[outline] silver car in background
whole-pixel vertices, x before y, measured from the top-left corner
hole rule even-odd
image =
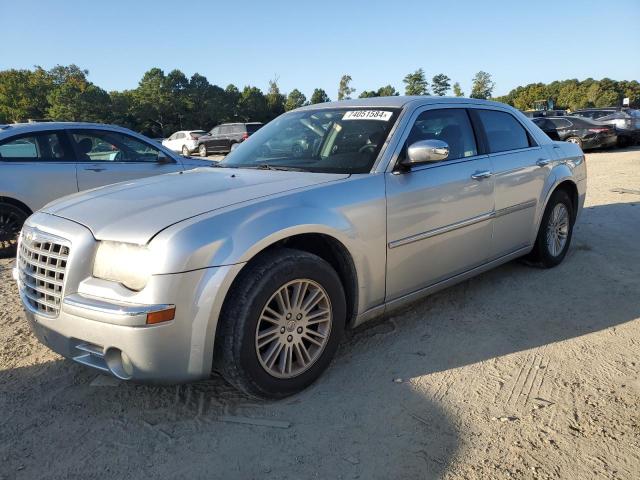
[[[353,327],[431,293],[526,254],[531,262],[546,268],[560,264],[569,248],[574,223],[582,208],[586,190],[586,166],[582,151],[574,144],[552,141],[520,112],[504,104],[470,99],[435,97],[382,97],[314,105],[291,111],[270,122],[232,152],[218,167],[155,177],[99,189],[60,200],[29,217],[22,232],[15,275],[30,324],[41,342],[70,359],[128,380],[180,382],[205,378],[216,368],[230,382],[252,396],[279,398],[295,393],[312,383],[330,363],[345,328]],[[297,148],[273,148],[275,141]],[[283,131],[294,137],[283,142]]]
[[[15,249],[15,243],[22,224],[29,215],[54,199],[76,192],[118,182],[210,165],[208,161],[182,158],[147,138],[124,128],[100,124],[82,123],[49,122],[0,125],[0,256],[4,256]]]

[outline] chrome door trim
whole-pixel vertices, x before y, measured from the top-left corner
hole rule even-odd
[[[388,248],[392,249],[426,239],[485,221],[491,219],[496,218],[529,208],[535,207],[537,203],[536,199],[528,201],[495,211],[490,212],[442,227],[393,241],[388,243]]]
[[[494,216],[494,212],[489,212],[484,214],[445,226],[417,234],[397,240],[388,243],[388,247],[391,249],[395,248],[419,241],[456,230],[464,227],[473,225],[490,219]]]
[[[534,207],[537,205],[537,200],[534,199],[514,205],[495,211],[492,218],[497,218],[506,215],[522,210]]]

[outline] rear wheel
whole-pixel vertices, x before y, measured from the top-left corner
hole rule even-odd
[[[189,156],[189,151],[187,147],[185,146],[183,146],[182,149],[182,155],[186,157],[187,156]]]
[[[0,258],[4,258],[15,255],[18,236],[21,229],[29,214],[28,212],[12,204],[4,202],[0,202]]]
[[[202,144],[199,147],[199,155],[203,158],[207,157],[207,150],[206,145]]]
[[[545,268],[551,268],[560,264],[566,255],[571,241],[572,236],[574,215],[572,203],[567,193],[563,190],[556,190],[551,197],[543,215],[539,230],[533,250],[529,255],[528,259]]]
[[[240,275],[225,303],[220,319],[219,334],[216,340],[216,366],[227,380],[245,393],[264,398],[280,398],[296,393],[314,382],[328,366],[336,351],[344,329],[346,313],[345,295],[338,275],[326,261],[310,253],[289,249],[282,249],[264,254],[246,267]]]
[[[570,137],[566,139],[567,142],[577,144],[582,150],[583,146],[582,138],[578,137],[573,136],[575,137]]]

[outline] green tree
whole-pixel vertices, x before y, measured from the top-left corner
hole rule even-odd
[[[454,96],[458,97],[462,97],[464,96],[464,92],[463,92],[459,83],[460,82],[455,82],[452,88]]]
[[[175,125],[171,122],[173,110],[172,105],[171,93],[167,85],[166,77],[163,71],[158,68],[153,68],[144,73],[134,94],[136,114],[140,121],[139,129],[148,134],[154,136],[166,137],[172,133],[175,129]]]
[[[434,76],[432,80],[432,88],[434,95],[443,96],[447,93],[450,88],[450,83],[451,79],[446,75],[441,73]]]
[[[297,89],[294,89],[288,94],[285,105],[285,110],[287,111],[295,109],[301,107],[305,104],[306,100],[306,96],[301,92]]]
[[[428,87],[428,83],[425,77],[424,69],[420,68],[414,72],[406,75],[403,80],[405,84],[405,95],[429,95]]]
[[[328,102],[331,100],[330,99],[324,89],[319,88],[315,88],[313,92],[310,100],[310,104],[315,104]]]
[[[268,91],[266,95],[267,106],[269,114],[270,119],[275,118],[285,112],[286,108],[285,107],[286,98],[284,94],[282,94],[277,83],[278,79],[277,77],[269,81],[269,87]]]
[[[338,100],[347,100],[351,98],[350,95],[354,93],[356,90],[350,86],[352,79],[351,75],[343,75],[340,80],[339,84],[338,95]]]
[[[36,67],[34,71],[13,69],[0,72],[0,122],[18,122],[30,119],[45,119],[48,104],[47,96],[53,87],[52,79],[48,73],[40,67]]]
[[[260,89],[256,87],[245,86],[240,97],[239,108],[240,118],[244,121],[268,121],[268,108],[266,98]]]
[[[480,99],[487,99],[491,97],[495,85],[489,73],[481,71],[474,76],[473,80],[471,93],[470,97]]]
[[[387,85],[379,88],[377,91],[370,90],[372,91],[363,91],[359,96],[359,98],[369,98],[373,97],[392,96],[396,96],[400,94],[391,85]]]

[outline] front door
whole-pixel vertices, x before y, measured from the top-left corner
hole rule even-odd
[[[490,254],[492,229],[491,222],[494,205],[494,186],[490,159],[485,155],[479,155],[473,128],[466,110],[459,108],[426,109],[418,114],[408,135],[403,152],[408,145],[420,140],[437,139],[445,141],[450,147],[449,157],[444,161],[419,165],[406,172],[386,173],[387,215],[387,302],[469,270],[486,262]]]
[[[182,165],[177,162],[152,145],[125,134],[106,130],[72,130],[69,135],[75,150],[78,161],[77,166],[77,178],[79,191],[123,181],[163,174],[182,170]]]

